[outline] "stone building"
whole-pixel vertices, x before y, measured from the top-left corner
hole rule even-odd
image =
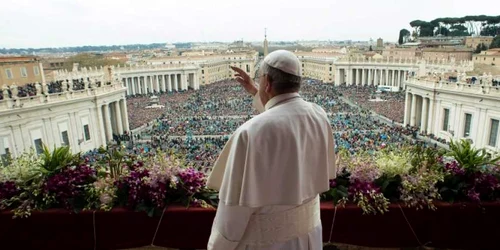
[[[493,37],[489,36],[480,36],[472,37],[474,36],[470,36],[465,38],[465,46],[469,48],[476,49],[478,45],[483,44],[488,47],[490,46],[493,40]]]
[[[42,145],[47,145],[50,149],[60,146],[70,146],[73,153],[84,152],[106,145],[113,139],[113,135],[120,135],[129,130],[128,115],[125,97],[126,91],[119,80],[116,79],[110,82],[101,82],[100,86],[94,82],[86,82],[84,89],[76,89],[61,84],[62,89],[55,91],[46,84],[36,84],[36,95],[23,97],[18,96],[18,88],[15,84],[9,87],[4,86],[2,90],[3,94],[0,100],[0,156],[4,157],[9,153],[14,157],[19,156],[23,151],[33,148],[39,155],[42,151]]]
[[[220,80],[229,79],[234,76],[234,72],[230,70],[230,66],[236,66],[246,71],[249,75],[253,76],[256,74],[255,67],[258,60],[258,52],[254,51],[247,51],[249,52],[229,53],[220,53],[208,55],[188,56],[177,56],[157,58],[148,60],[147,63],[154,65],[170,65],[189,64],[198,68],[198,82],[202,85],[209,84]]]
[[[382,56],[388,58],[400,58],[407,59],[405,58],[412,59],[420,57],[421,57],[421,51],[414,47],[412,48],[387,48],[382,51]]]
[[[473,58],[474,63],[478,64],[482,64],[494,66],[498,68],[500,68],[500,48],[494,48],[496,49],[492,49],[485,51],[483,51],[479,54],[475,54]]]
[[[447,140],[455,140],[464,138],[472,140],[475,147],[481,148],[485,148],[491,151],[499,152],[500,144],[499,132],[500,114],[500,87],[492,85],[492,76],[484,76],[481,80],[482,84],[466,84],[464,75],[459,77],[458,82],[451,82],[435,79],[428,79],[424,78],[420,79],[412,78],[406,82],[407,89],[406,96],[404,123],[420,127],[420,130]]]
[[[326,82],[333,83],[335,76],[335,69],[334,62],[344,54],[337,53],[326,53],[304,52],[294,52],[297,57],[302,63],[301,68],[303,77],[311,78],[319,80]]]
[[[429,61],[442,60],[449,60],[464,61],[464,60],[468,61],[472,60],[473,50],[474,49],[468,48],[423,48],[422,51],[422,58]]]
[[[0,87],[4,85],[13,85],[11,84],[23,85],[28,83],[41,82],[44,80],[44,73],[42,64],[38,57],[0,57]]]

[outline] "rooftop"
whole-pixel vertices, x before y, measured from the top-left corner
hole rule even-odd
[[[28,62],[37,61],[40,59],[36,57],[28,57],[24,56],[26,57],[0,57],[0,63],[4,63],[21,62]]]

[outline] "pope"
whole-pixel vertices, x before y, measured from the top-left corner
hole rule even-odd
[[[257,86],[246,72],[236,67],[231,67],[236,73],[236,79],[247,92],[253,96],[253,106],[261,113],[240,126],[229,139],[219,156],[208,179],[208,187],[219,190],[219,203],[207,249],[212,250],[256,249],[263,250],[276,250],[280,249],[295,250],[322,250],[322,229],[320,217],[319,194],[329,190],[329,180],[335,178],[336,170],[333,132],[326,113],[320,106],[303,100],[299,93],[301,85],[301,63],[293,53],[283,50],[277,50],[266,56],[260,66]]]

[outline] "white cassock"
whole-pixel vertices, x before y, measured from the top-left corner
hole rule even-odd
[[[297,92],[275,96],[263,107],[257,93],[254,99],[254,107],[261,113],[240,126],[231,137],[220,154],[208,179],[208,187],[219,190],[219,203],[207,249],[212,250],[317,250],[322,249],[322,229],[320,217],[319,194],[329,189],[329,179],[335,178],[335,163],[334,140],[331,127],[326,113],[320,106],[303,100]]]

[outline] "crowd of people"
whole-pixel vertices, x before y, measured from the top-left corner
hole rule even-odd
[[[381,92],[377,93],[377,88],[373,86],[356,86],[352,85],[350,86],[343,86],[339,87],[339,92],[343,94],[346,98],[363,108],[371,110],[376,113],[380,115],[384,116],[391,120],[396,122],[403,123],[404,114],[405,98],[405,91],[393,92]],[[378,95],[379,99],[376,99]]]
[[[92,87],[90,85],[89,79],[85,80],[82,78],[78,79],[53,81],[46,84],[46,90],[40,85],[40,92],[46,94],[51,94],[65,92],[63,91],[68,90],[77,91]],[[22,97],[35,96],[37,95],[37,88],[36,83],[29,83],[21,86],[16,86],[16,90],[13,89],[13,86],[9,86],[7,89],[7,94],[9,98],[13,98],[13,91],[17,93],[17,97],[22,98]],[[4,99],[5,94],[2,88],[0,91],[0,100]],[[101,82],[96,82],[96,86],[101,86]]]
[[[252,106],[252,100],[235,81],[226,80],[206,86],[197,91],[190,90],[176,93],[158,93],[159,102],[166,108],[158,109],[144,109],[149,103],[150,95],[137,96],[128,98],[129,116],[131,127],[135,128],[143,126],[142,131],[133,136],[134,140],[127,143],[127,149],[130,153],[146,156],[154,154],[159,150],[183,155],[189,164],[204,171],[210,170],[229,137],[239,126],[256,114]],[[396,93],[382,93],[379,97],[386,102],[368,102],[374,98],[376,89],[372,87],[336,87],[330,84],[324,84],[316,80],[304,79],[300,95],[306,100],[317,104],[323,107],[329,116],[336,143],[336,150],[347,149],[352,155],[362,151],[373,152],[389,146],[397,147],[410,143],[417,143],[418,128],[408,126],[404,127],[398,125],[393,121],[400,121],[397,116],[403,111],[397,108],[387,109],[388,102],[404,107],[404,95]],[[393,122],[387,122],[374,115],[373,112],[389,117]],[[91,152],[84,157],[97,159],[101,156],[95,152]],[[349,99],[350,104],[344,98]]]

